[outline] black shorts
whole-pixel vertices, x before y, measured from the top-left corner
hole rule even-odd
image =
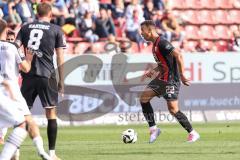
[[[180,88],[180,82],[174,82],[176,81],[170,82],[168,82],[160,80],[157,78],[153,79],[148,85],[148,87],[152,89],[156,94],[157,92],[157,96],[159,97],[163,96],[167,101],[176,100],[178,99],[178,96]]]
[[[26,101],[31,110],[31,108],[38,94],[43,107],[53,107],[57,105],[58,99],[58,95],[57,82],[55,78],[49,78],[34,76],[30,77],[24,77],[22,83],[21,90],[22,94]]]

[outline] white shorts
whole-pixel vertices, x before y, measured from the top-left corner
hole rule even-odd
[[[14,101],[7,96],[2,92],[2,87],[0,90],[0,128],[7,127],[16,126],[24,122],[25,120],[24,113],[19,102],[15,101]]]
[[[19,87],[18,83],[17,83],[14,81],[8,81],[8,84],[9,82],[11,88],[13,91],[13,93],[17,102],[18,102],[18,107],[20,107],[21,108],[24,115],[31,115],[31,113],[25,99],[24,98],[21,93],[20,87]]]

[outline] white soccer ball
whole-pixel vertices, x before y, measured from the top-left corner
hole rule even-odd
[[[122,139],[124,143],[135,143],[137,140],[137,133],[133,130],[135,129],[128,129],[122,132]]]

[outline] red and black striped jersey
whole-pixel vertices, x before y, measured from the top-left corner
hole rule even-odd
[[[175,57],[171,54],[174,50],[175,49],[171,43],[166,40],[162,37],[159,36],[155,41],[153,45],[153,49],[152,50],[154,58],[158,65],[159,74],[158,77],[159,79],[167,82],[174,81],[178,82],[179,80],[179,74],[177,62]]]

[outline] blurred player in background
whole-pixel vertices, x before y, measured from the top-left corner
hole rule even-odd
[[[15,99],[18,103],[17,105],[21,108],[26,120],[28,126],[31,126],[31,129],[29,130],[29,134],[33,141],[38,151],[39,156],[44,160],[50,160],[50,158],[45,152],[43,146],[43,141],[41,136],[40,135],[39,129],[35,122],[33,120],[31,116],[31,114],[25,100],[22,95],[20,91],[20,88],[18,83],[19,71],[19,66],[21,70],[22,71],[26,73],[30,71],[31,67],[31,63],[33,56],[27,49],[26,52],[26,56],[20,52],[20,51],[16,45],[16,44],[5,41],[7,37],[7,24],[4,20],[0,20],[0,35],[1,33],[0,42],[1,47],[0,45],[1,50],[0,55],[0,75],[7,80],[11,87],[15,95]],[[18,157],[17,151],[16,154],[15,159],[19,158]]]
[[[21,91],[28,104],[29,108],[32,108],[35,99],[38,95],[45,110],[46,116],[48,120],[47,132],[49,148],[49,153],[51,157],[55,160],[59,159],[55,153],[55,148],[57,135],[56,106],[58,102],[58,92],[63,93],[63,70],[62,65],[64,61],[63,56],[63,50],[66,46],[66,42],[62,31],[60,27],[56,25],[50,23],[52,16],[52,9],[50,4],[46,3],[40,3],[37,7],[37,12],[39,20],[25,25],[21,28],[17,36],[16,41],[19,46],[23,45],[25,49],[26,48],[30,48],[36,53],[33,58],[32,67],[29,73],[23,73],[22,76],[23,80],[22,84]],[[57,83],[54,65],[53,60],[54,51],[56,51],[57,61],[59,76],[59,82]]]
[[[147,72],[146,76],[150,78],[156,76],[148,85],[141,95],[140,100],[141,105],[143,113],[145,117],[148,122],[150,130],[150,138],[149,142],[152,143],[157,139],[161,132],[159,128],[157,128],[154,118],[154,112],[152,107],[150,101],[153,97],[158,96],[158,97],[163,96],[167,103],[168,109],[171,114],[175,117],[182,126],[189,134],[188,138],[188,142],[194,142],[200,138],[199,134],[195,131],[185,115],[179,110],[178,101],[178,97],[180,86],[180,80],[184,85],[189,86],[191,81],[185,77],[184,72],[184,64],[183,60],[182,55],[179,51],[172,46],[171,43],[159,36],[156,29],[154,22],[150,20],[144,21],[141,25],[141,29],[142,33],[141,33],[145,40],[153,42],[153,47],[152,49],[153,55],[158,66],[153,70]]]

